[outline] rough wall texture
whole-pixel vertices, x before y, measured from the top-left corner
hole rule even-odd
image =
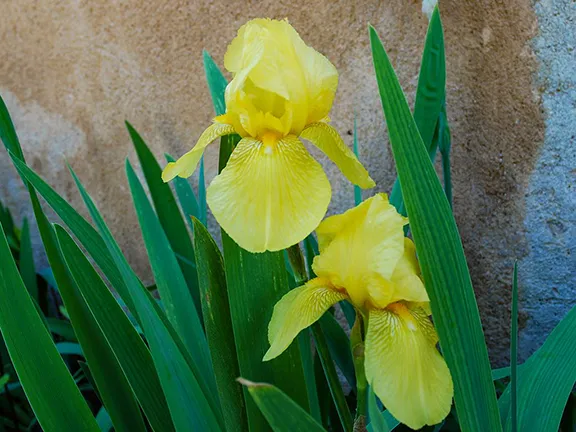
[[[575,149],[576,135],[576,4],[573,0],[542,0],[535,4],[539,25],[539,34],[533,44],[540,63],[537,82],[542,91],[546,120],[546,130],[544,142],[541,148],[527,189],[525,218],[526,236],[529,247],[528,255],[520,262],[519,268],[523,278],[524,295],[522,299],[528,319],[526,327],[521,334],[520,345],[524,356],[530,354],[539,343],[554,327],[570,308],[576,306],[576,154]]]
[[[84,210],[63,163],[64,157],[74,166],[107,219],[135,268],[144,278],[151,278],[122,168],[124,157],[135,158],[122,120],[127,119],[140,131],[159,158],[165,151],[178,156],[188,149],[211,119],[212,108],[203,75],[201,51],[205,47],[220,64],[228,42],[247,19],[259,16],[288,17],[307,43],[324,53],[341,72],[340,86],[331,117],[350,145],[354,111],[357,115],[362,158],[378,185],[377,191],[389,191],[395,176],[372,69],[366,23],[371,22],[379,31],[411,101],[413,97],[427,20],[420,10],[420,0],[359,1],[264,1],[260,2],[192,0],[91,2],[80,0],[4,0],[0,17],[0,91],[12,113],[30,164],[77,208]],[[538,192],[542,180],[534,180],[545,130],[539,89],[534,83],[539,64],[532,51],[532,40],[539,32],[531,0],[487,0],[472,2],[441,0],[446,37],[449,118],[453,135],[454,205],[476,289],[492,358],[497,365],[505,362],[508,348],[509,284],[513,259],[525,257],[523,267],[530,268],[538,237],[527,236],[525,227],[543,231],[541,220],[532,218],[526,211],[539,212],[534,202],[551,198]],[[0,154],[0,197],[20,216],[31,213],[23,189],[3,150]],[[352,188],[330,163],[323,159],[334,188],[330,213],[344,210],[353,204]],[[216,173],[217,145],[207,151],[208,180]],[[568,148],[550,146],[548,150],[557,156]],[[541,332],[525,340],[537,345],[541,340]],[[532,323],[541,309],[527,309]],[[565,286],[564,297],[574,298],[572,287]],[[561,198],[570,192],[552,187]],[[573,14],[574,8],[564,1],[567,14]],[[527,275],[526,284],[540,282]],[[547,142],[554,142],[557,137],[547,134]],[[541,292],[525,286],[525,292]]]

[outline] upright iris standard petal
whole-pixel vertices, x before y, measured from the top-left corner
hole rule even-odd
[[[309,141],[322,151],[337,165],[340,170],[349,181],[365,189],[371,188],[376,185],[365,169],[348,146],[343,141],[341,137],[336,130],[326,123],[322,122],[316,122],[308,125],[302,132],[300,136]]]
[[[329,182],[319,163],[314,160],[296,136],[288,136],[275,143],[263,143],[250,138],[243,138],[234,151],[225,169],[213,181],[207,191],[207,201],[214,215],[224,230],[240,245],[251,252],[273,251],[280,250],[303,239],[319,224],[327,209],[330,200],[331,190]]]
[[[219,137],[235,133],[234,129],[230,124],[214,123],[205,130],[200,137],[196,145],[187,153],[181,157],[175,162],[171,162],[167,164],[163,171],[162,176],[163,181],[167,182],[178,176],[186,178],[190,176],[195,170],[203,154],[205,149],[208,145]]]
[[[389,280],[379,278],[375,278],[369,281],[368,288],[369,295],[374,306],[381,308],[385,308],[390,304],[402,300],[420,303],[428,303],[429,299],[423,283],[420,277],[420,269],[417,261],[414,243],[408,238],[404,238],[404,251],[397,263]]]
[[[335,290],[327,280],[317,278],[310,281],[305,285],[289,292],[275,305],[272,317],[270,322],[268,335],[271,346],[264,357],[264,361],[270,360],[281,354],[292,342],[299,332],[315,322],[334,304],[347,298],[346,294]]]
[[[386,309],[375,309],[370,311],[368,329],[365,344],[365,366],[366,378],[386,408],[400,421],[413,429],[419,429],[425,425],[433,425],[442,421],[450,411],[453,392],[453,386],[450,374],[446,364],[436,347],[438,339],[432,324],[425,311],[421,307],[411,308],[409,304],[397,303]]]
[[[337,286],[345,287],[353,303],[358,307],[363,307],[364,303],[370,299],[368,287],[375,280],[391,280],[394,270],[404,251],[404,240],[403,227],[406,221],[389,203],[385,195],[379,194],[343,214],[327,218],[317,229],[321,252],[314,260],[313,267],[316,275],[330,279]]]

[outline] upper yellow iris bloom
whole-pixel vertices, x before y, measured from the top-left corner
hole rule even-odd
[[[286,20],[255,19],[243,25],[227,50],[224,60],[225,68],[234,75],[225,92],[227,114],[216,117],[213,124],[205,130],[194,147],[177,161],[166,166],[162,175],[165,183],[177,176],[188,177],[193,173],[207,145],[220,136],[236,133],[243,138],[234,150],[226,167],[212,182],[207,191],[207,202],[220,225],[241,247],[252,252],[274,251],[286,248],[302,240],[318,226],[325,214],[331,197],[331,186],[320,164],[312,158],[299,139],[304,138],[322,150],[340,169],[351,182],[367,189],[376,185],[367,172],[334,129],[327,123],[338,82],[338,74],[334,66],[322,55],[304,43],[298,34]]]
[[[269,339],[271,346],[263,360],[270,360],[281,354],[290,344],[300,331],[314,323],[335,303],[344,300],[351,302],[367,323],[365,342],[365,371],[367,380],[390,413],[400,421],[414,429],[439,423],[449,414],[453,392],[453,384],[446,364],[436,347],[438,337],[430,319],[429,299],[420,277],[420,271],[413,242],[404,236],[403,228],[408,220],[398,214],[385,195],[381,193],[342,214],[327,218],[317,229],[320,253],[314,260],[313,269],[317,277],[304,285],[289,292],[275,306],[269,328]]]

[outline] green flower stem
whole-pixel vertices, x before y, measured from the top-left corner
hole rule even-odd
[[[355,322],[351,330],[350,340],[355,369],[357,393],[357,406],[356,415],[354,423],[354,432],[366,431],[367,401],[367,384],[364,367],[365,351],[363,332],[364,328],[362,315],[357,312]]]

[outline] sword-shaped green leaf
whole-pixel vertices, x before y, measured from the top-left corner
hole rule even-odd
[[[153,429],[157,432],[169,432],[174,430],[166,402],[150,352],[148,348],[114,297],[101,278],[72,238],[63,227],[56,225],[55,229],[57,238],[65,260],[72,276],[88,307],[110,346]]]
[[[497,431],[501,430],[489,360],[476,301],[459,233],[449,204],[446,198],[390,61],[375,30],[370,27],[370,38],[377,81],[388,128],[392,150],[396,164],[411,228],[418,253],[424,281],[431,301],[431,306],[443,353],[452,375],[454,386],[454,395],[460,426],[463,431]]]
[[[0,229],[0,298],[4,299],[0,304],[0,328],[15,369],[29,402],[43,430],[47,432],[72,431],[99,431],[98,426],[89,408],[69,373],[40,317],[28,292],[19,274],[3,231]]]

